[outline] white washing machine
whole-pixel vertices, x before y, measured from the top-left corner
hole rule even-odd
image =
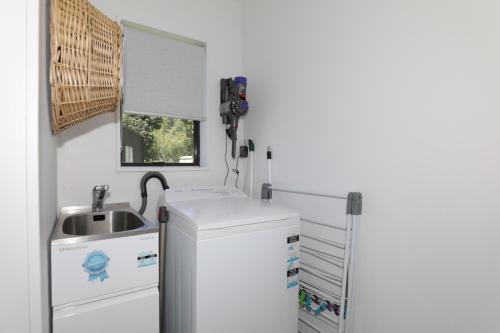
[[[73,207],[63,208],[53,233],[51,244],[51,274],[53,321],[53,333],[159,333],[158,252],[158,226],[148,222],[126,204],[106,205],[103,211],[93,212],[87,207]]]
[[[166,190],[165,197],[170,216],[167,228],[167,297],[166,326],[169,333],[296,333],[298,328],[299,215],[286,207],[263,200],[253,199],[233,188],[227,187],[187,188]]]

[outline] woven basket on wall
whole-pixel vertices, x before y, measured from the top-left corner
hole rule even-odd
[[[52,106],[52,127],[55,134],[77,123],[83,121],[103,112],[114,112],[120,100],[121,38],[122,33],[120,25],[110,19],[100,12],[86,0],[51,0],[51,58],[50,75]]]

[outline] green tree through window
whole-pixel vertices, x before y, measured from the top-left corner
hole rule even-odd
[[[168,117],[155,117],[142,115],[122,113],[122,125],[125,133],[122,133],[122,147],[133,147],[134,153],[133,162],[141,164],[159,164],[163,163],[168,164],[192,164],[196,162],[197,145],[196,138],[197,122],[190,120],[179,119]]]

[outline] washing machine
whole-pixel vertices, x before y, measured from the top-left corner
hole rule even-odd
[[[269,201],[250,198],[239,190],[229,187],[199,187],[167,190],[164,196],[170,216],[167,226],[167,265],[166,282],[167,288],[166,325],[168,333],[297,333],[298,303],[299,237],[299,215],[291,209]]]

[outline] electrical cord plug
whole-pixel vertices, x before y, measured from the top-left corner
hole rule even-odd
[[[255,148],[253,140],[249,139],[248,141],[248,145],[249,151],[253,152],[254,150],[255,152]]]

